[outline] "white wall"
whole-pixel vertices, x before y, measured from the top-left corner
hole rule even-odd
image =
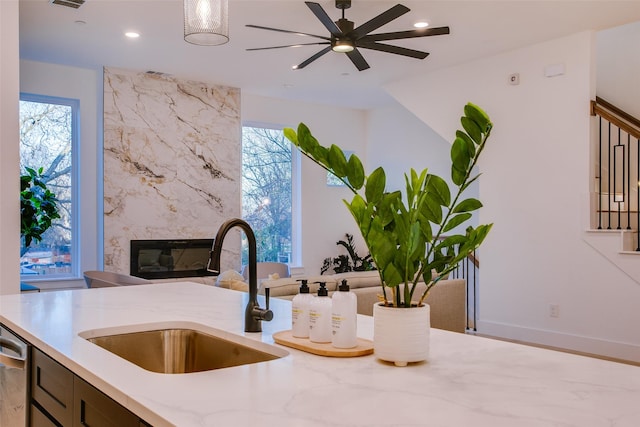
[[[480,197],[485,206],[480,212],[480,222],[494,222],[494,227],[480,251],[481,275],[478,328],[479,332],[640,361],[640,338],[635,327],[640,321],[640,287],[584,243],[583,212],[588,206],[590,126],[589,102],[595,94],[594,55],[594,37],[592,33],[582,33],[435,72],[412,80],[389,85],[389,92],[442,135],[452,135],[465,103],[471,101],[483,107],[491,116],[495,127],[481,163]],[[545,66],[564,63],[566,74],[554,77],[544,77]],[[511,73],[520,73],[520,86],[510,86],[507,79]],[[549,304],[560,305],[560,316],[554,319],[549,316]]]
[[[344,188],[326,187],[326,172],[307,158],[303,158],[301,164],[302,178],[301,205],[302,237],[302,264],[306,274],[319,274],[323,258],[336,256],[339,252],[335,242],[344,238],[344,233],[348,232],[357,237],[359,233],[351,215],[342,201],[344,198],[351,200],[352,194]],[[365,162],[365,151],[366,137],[365,130],[366,114],[363,110],[346,109],[274,99],[245,94],[242,94],[242,123],[261,123],[296,128],[300,122],[305,123],[321,144],[326,146],[334,143],[345,150],[353,151]],[[363,248],[361,254],[367,253]]]
[[[18,127],[19,117],[18,103],[19,97],[19,54],[18,31],[18,0],[2,0],[0,4],[0,121],[0,197],[3,201],[0,205],[0,268],[2,274],[0,282],[0,294],[10,294],[19,292],[19,266],[20,232],[19,211],[20,207],[18,194],[19,182],[19,131]]]
[[[640,21],[622,26],[598,32],[597,37],[597,94],[635,117],[640,119],[640,48]]]
[[[387,176],[387,191],[400,190],[405,194],[405,185],[404,175],[410,173],[411,168],[415,169],[418,173],[427,168],[430,174],[438,175],[447,182],[452,192],[456,189],[451,180],[451,165],[450,156],[451,144],[455,137],[455,132],[448,135],[448,139],[444,139],[423,121],[399,103],[395,103],[388,106],[368,111],[368,129],[367,156],[370,172],[379,166],[383,166]],[[478,213],[474,212],[471,219],[450,231],[446,234],[463,233],[468,225],[478,225]],[[478,198],[479,184],[477,180],[465,190],[464,198]]]
[[[46,63],[22,60],[20,64],[20,91],[27,93],[76,99],[80,100],[80,127],[79,150],[80,178],[77,183],[81,202],[79,216],[81,235],[79,258],[79,267],[80,281],[82,271],[98,269],[102,267],[102,261],[98,258],[101,248],[102,237],[98,230],[98,207],[102,176],[97,172],[102,169],[101,160],[97,153],[101,142],[98,125],[98,115],[101,111],[102,79],[95,71],[91,70]],[[73,286],[73,281],[59,281],[55,283],[38,282],[37,285],[43,288]]]
[[[420,172],[425,168],[429,168],[429,173],[437,175],[450,182],[450,165],[449,161],[451,145],[411,112],[398,103],[386,107],[368,111],[368,129],[367,158],[370,171],[379,166],[384,166],[387,177],[387,189],[392,190],[405,190],[404,174],[409,172],[412,167]]]

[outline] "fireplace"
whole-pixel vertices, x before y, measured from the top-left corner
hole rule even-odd
[[[214,275],[206,270],[210,251],[213,244],[213,239],[176,239],[172,240],[130,240],[130,275],[149,279],[157,279],[190,277],[209,276]]]

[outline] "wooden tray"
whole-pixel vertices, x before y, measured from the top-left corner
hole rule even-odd
[[[334,348],[331,343],[315,343],[306,338],[297,338],[292,336],[292,330],[287,330],[273,334],[273,338],[276,343],[317,355],[329,357],[356,357],[373,354],[373,342],[369,340],[358,338],[358,343],[356,347],[346,349]]]

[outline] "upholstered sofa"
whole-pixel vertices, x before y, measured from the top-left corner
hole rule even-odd
[[[266,279],[261,281],[259,293],[264,294],[267,287],[271,296],[290,300],[298,293],[301,279],[306,279],[310,288],[310,292],[315,293],[320,286],[318,282],[325,282],[330,295],[337,290],[337,286],[346,279],[350,289],[357,297],[358,314],[372,315],[374,305],[378,300],[378,295],[382,294],[378,272],[373,271],[369,272],[355,272],[318,276]],[[461,279],[440,280],[429,292],[426,301],[430,306],[431,312],[431,327],[464,333],[466,328],[466,312],[465,281]],[[414,294],[416,298],[424,292],[425,287],[424,283],[420,283]]]

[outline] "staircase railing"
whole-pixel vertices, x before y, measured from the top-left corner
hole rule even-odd
[[[479,272],[480,262],[476,255],[476,250],[470,254],[462,261],[458,265],[451,273],[451,279],[464,279],[466,283],[466,304],[467,320],[466,327],[467,331],[477,331],[477,293],[479,278]]]
[[[466,327],[467,331],[477,331],[477,294],[479,282],[479,275],[480,261],[477,255],[477,251],[473,251],[464,260],[463,259],[449,275],[451,279],[463,279],[466,283]],[[448,236],[440,236],[440,240],[444,240]]]
[[[596,97],[596,101],[591,101],[591,115],[597,117],[598,132],[596,173],[595,177],[597,182],[596,195],[596,229],[638,230],[640,223],[640,198],[638,192],[640,184],[640,120],[623,111],[600,97]],[[636,251],[640,251],[640,235],[637,240]]]

